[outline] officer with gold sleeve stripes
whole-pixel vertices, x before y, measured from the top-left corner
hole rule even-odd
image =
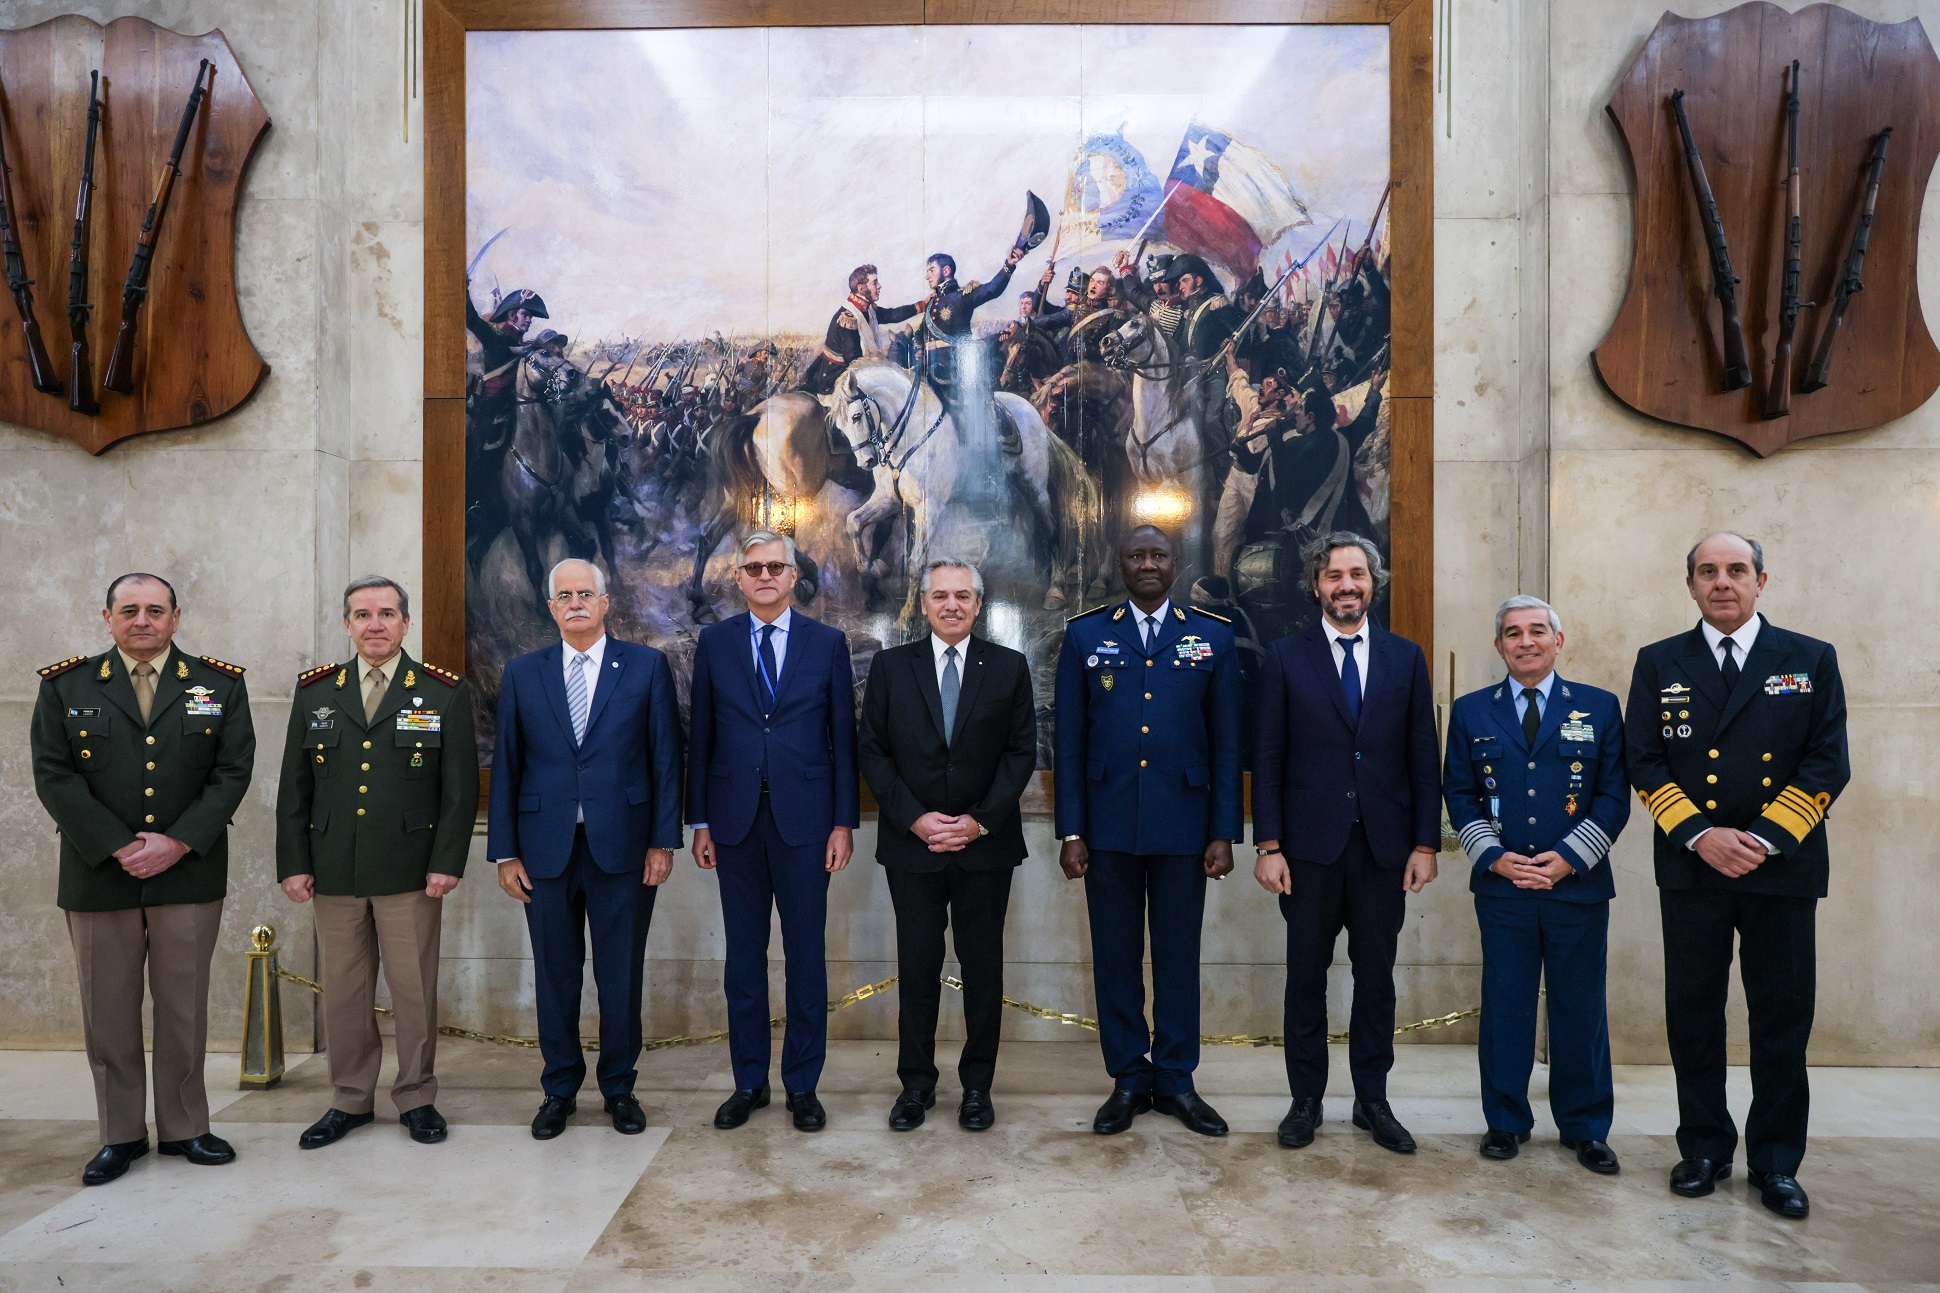
[[[1730,1173],[1739,1136],[1726,1102],[1726,1003],[1734,942],[1738,942],[1750,1030],[1752,1101],[1744,1131],[1747,1177],[1768,1209],[1789,1219],[1806,1217],[1810,1204],[1796,1177],[1806,1143],[1809,1099],[1806,1054],[1815,1009],[1815,903],[1828,892],[1827,809],[1849,780],[1845,698],[1833,646],[1776,627],[1754,610],[1767,579],[1761,545],[1736,533],[1706,537],[1687,554],[1687,587],[1703,619],[1692,631],[1644,647],[1638,654],[1625,716],[1628,777],[1655,821],[1654,850],[1663,926],[1667,1031],[1678,1091],[1680,1161],[1670,1175],[1670,1189],[1685,1198],[1707,1196]]]

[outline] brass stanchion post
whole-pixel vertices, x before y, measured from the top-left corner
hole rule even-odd
[[[286,1072],[279,977],[274,928],[261,924],[251,931],[251,946],[246,955],[245,1020],[241,1051],[240,1087],[245,1090],[270,1088],[279,1083]]]

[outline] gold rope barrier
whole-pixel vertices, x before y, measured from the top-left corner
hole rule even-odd
[[[1000,998],[1005,1007],[1033,1017],[1098,1032],[1098,1020],[1072,1012],[1059,1011],[1007,996]],[[539,1039],[487,1033],[451,1025],[440,1025],[439,1035],[536,1050]],[[653,1051],[711,1044],[728,1038],[727,1029],[696,1035],[680,1035],[643,1040],[642,1051]],[[1202,1046],[1284,1047],[1283,1035],[1201,1034]],[[898,983],[898,975],[865,985],[828,1004],[831,1013],[842,1011],[870,998],[887,992]],[[1479,1007],[1400,1025],[1394,1035],[1447,1027],[1480,1016]],[[322,985],[276,966],[271,970],[275,977],[321,994]],[[941,984],[957,991],[964,991],[961,979],[943,974]],[[1329,1043],[1345,1043],[1350,1037],[1346,1032],[1328,1035]],[[392,1017],[394,1012],[380,1004],[372,1007],[379,1016]],[[785,1016],[770,1019],[771,1028],[786,1024]],[[581,1039],[588,1049],[597,1049],[597,1039]]]

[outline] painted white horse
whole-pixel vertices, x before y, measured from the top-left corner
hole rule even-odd
[[[1194,420],[1192,393],[1183,362],[1174,360],[1166,335],[1145,314],[1134,314],[1100,342],[1105,363],[1131,375],[1132,420],[1123,445],[1141,492],[1163,488],[1183,495],[1189,503],[1194,522],[1187,530],[1189,550],[1198,550],[1191,537],[1204,529],[1206,483],[1212,476],[1206,441]],[[1130,512],[1135,519],[1140,510],[1135,498]]]
[[[909,517],[906,569],[910,572],[901,622],[914,622],[920,592],[915,575],[926,563],[967,454],[949,412],[927,383],[914,384],[911,373],[888,361],[862,359],[851,365],[837,381],[830,402],[830,420],[849,442],[859,464],[872,473],[876,489],[847,521],[870,600],[875,603],[888,570],[888,523],[907,509]],[[1089,541],[1097,512],[1095,489],[1073,450],[1050,433],[1027,399],[1001,392],[994,399],[1019,432],[1023,452],[1004,456],[1006,471],[1037,553],[1049,570],[1045,605],[1054,610],[1065,604],[1064,580],[1073,574],[1082,580],[1085,553],[1098,558],[1103,545]]]

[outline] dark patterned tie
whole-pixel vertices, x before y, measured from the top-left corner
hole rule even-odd
[[[1540,693],[1536,688],[1526,687],[1520,692],[1525,704],[1522,720],[1522,728],[1526,742],[1530,748],[1534,748],[1541,722],[1541,715],[1539,706]]]
[[[1363,703],[1361,676],[1354,648],[1362,640],[1359,635],[1338,638],[1343,654],[1341,679],[1345,701],[1352,721],[1358,725]]]
[[[1741,671],[1734,654],[1735,641],[1731,638],[1726,636],[1721,642],[1723,657],[1721,668],[1724,681],[1728,692],[1734,688]]]
[[[946,745],[952,742],[961,689],[961,679],[957,664],[957,647],[949,646],[945,653],[945,665],[940,684],[941,701]]]
[[[774,624],[767,624],[762,627],[760,635],[759,654],[765,702],[765,708],[772,709],[778,688],[778,667],[773,645]]]

